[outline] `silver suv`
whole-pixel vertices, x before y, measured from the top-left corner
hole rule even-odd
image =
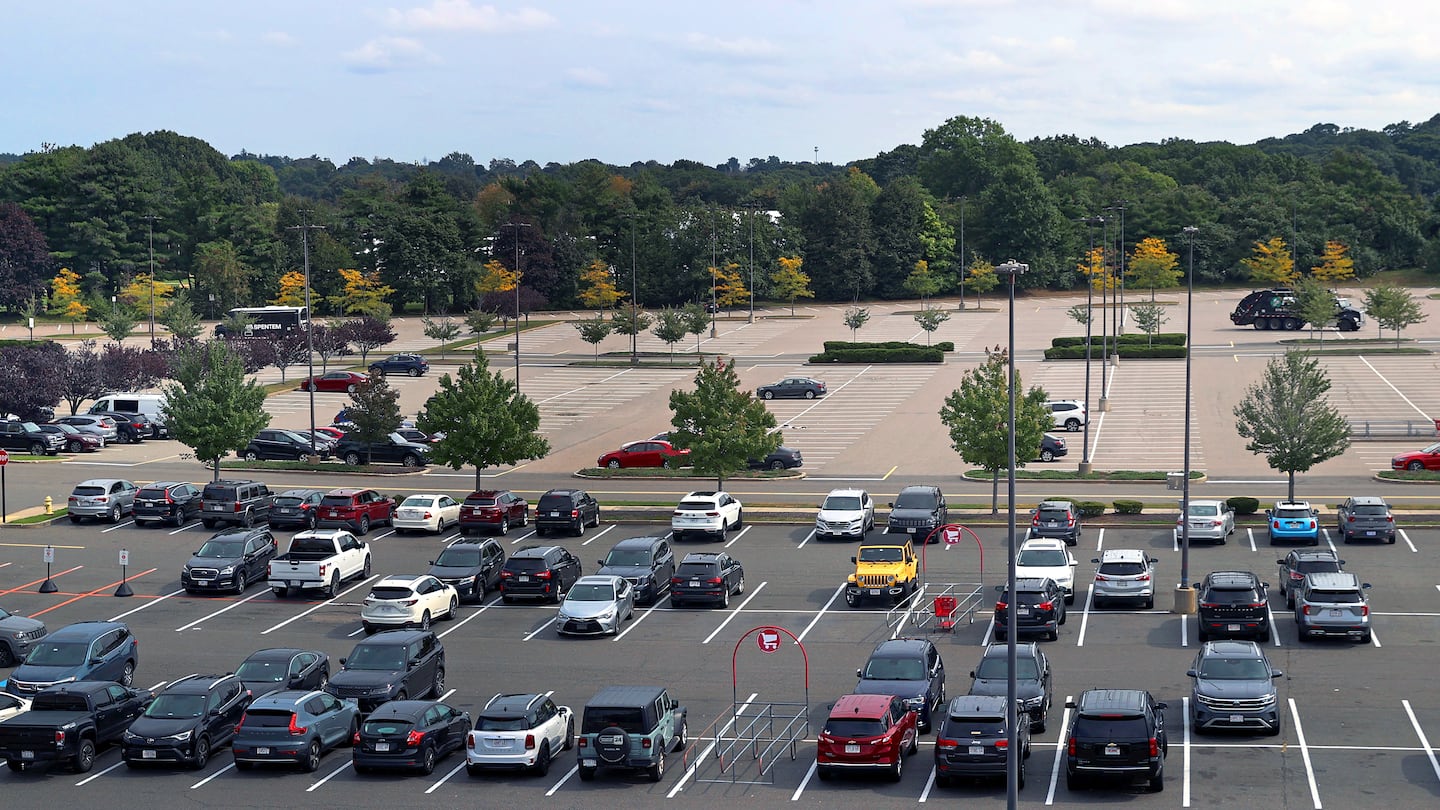
[[[133,514],[135,497],[138,489],[132,482],[120,479],[88,479],[76,485],[68,499],[67,512],[71,523],[79,523],[83,517],[91,517],[117,524],[123,516]]]
[[[1308,575],[1296,593],[1295,602],[1295,619],[1299,636],[1302,641],[1325,636],[1341,636],[1362,642],[1369,642],[1371,638],[1368,600],[1364,591],[1372,586],[1368,583],[1361,583],[1356,574],[1341,572],[1337,573],[1316,573]]]
[[[1092,591],[1092,603],[1097,608],[1104,602],[1123,601],[1138,601],[1143,609],[1149,609],[1154,607],[1154,567],[1158,559],[1146,556],[1145,551],[1134,549],[1111,549],[1103,552],[1101,557],[1091,559],[1092,563],[1098,564]]]

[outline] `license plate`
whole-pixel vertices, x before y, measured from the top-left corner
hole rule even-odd
[[[1115,583],[1115,587],[1122,589],[1127,588],[1136,583],[1134,583],[1127,581],[1119,581]]]
[[[1045,525],[1049,528],[1057,528],[1059,524],[1055,521],[1050,521]]]
[[[1029,608],[1017,608],[1017,616],[1029,616],[1031,612]]]
[[[1343,612],[1341,609],[1331,609],[1328,614],[1332,617],[1338,617],[1342,616]]]
[[[206,507],[208,511],[215,511],[213,512],[225,511],[225,505],[221,504],[212,504]]]
[[[915,534],[916,532],[916,528],[914,527],[907,527],[906,532],[910,534]]]
[[[1375,536],[1377,532],[1373,531],[1368,531],[1368,530],[1365,532],[1366,536]]]
[[[281,514],[295,514],[296,510],[292,508],[281,508],[276,511]]]
[[[290,581],[286,583],[290,587],[294,588],[298,588],[302,587],[303,582],[297,581]]]
[[[390,743],[386,742],[377,742],[375,745],[375,750],[378,752],[387,752],[391,750]]]
[[[34,751],[20,751],[21,759],[29,760],[34,759],[35,755]]]
[[[271,753],[271,749],[268,747],[256,747],[256,755],[268,755]]]
[[[156,759],[156,751],[147,749],[142,751],[141,754],[142,759]]]
[[[877,588],[869,589],[869,594],[872,596],[880,596],[881,590]]]
[[[1120,751],[1117,744],[1107,744],[1105,747],[1104,752],[1106,756],[1120,756]]]
[[[846,744],[845,749],[845,753],[850,754],[856,754],[860,753],[860,744]]]
[[[527,583],[530,581],[530,577],[523,575],[516,578],[518,582]]]
[[[703,587],[703,583],[697,580],[692,580],[689,585],[696,588]]]
[[[983,755],[984,751],[984,747],[981,745],[970,745],[968,749],[970,755],[975,756]]]
[[[193,581],[198,585],[206,585],[210,584],[213,580],[206,578],[207,579],[197,578]]]
[[[1231,723],[1237,723],[1235,724],[1243,723],[1244,719],[1243,715],[1230,715],[1229,719]]]
[[[1227,632],[1238,632],[1241,630],[1241,626],[1237,624],[1231,624],[1227,625]]]
[[[556,511],[553,511],[549,513],[551,517],[560,517],[560,512]]]

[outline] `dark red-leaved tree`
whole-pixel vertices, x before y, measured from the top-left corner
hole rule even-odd
[[[26,213],[16,203],[0,203],[0,304],[11,309],[25,303],[31,296],[40,297],[45,290],[52,275],[53,264],[45,237]]]
[[[396,333],[387,321],[370,316],[363,316],[343,323],[339,328],[343,331],[343,337],[361,353],[362,364],[368,362],[368,352],[389,344],[396,339]]]
[[[24,419],[38,418],[40,409],[52,407],[61,400],[61,376],[57,371],[66,363],[66,350],[56,342],[47,342],[8,346],[0,350],[0,380],[19,381],[19,384],[0,384],[0,415],[13,414]]]

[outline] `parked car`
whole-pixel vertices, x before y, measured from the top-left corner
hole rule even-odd
[[[294,431],[268,428],[260,431],[238,454],[247,461],[268,460],[306,460],[311,454],[311,438]],[[329,457],[334,444],[317,442],[315,447],[316,455],[323,459]]]
[[[609,770],[643,770],[653,783],[664,779],[666,752],[683,750],[687,743],[687,711],[662,686],[610,686],[599,691],[585,706],[578,742],[578,773],[582,781],[593,781],[602,768]]]
[[[1376,496],[1352,496],[1337,507],[1337,532],[1347,544],[1357,539],[1374,539],[1391,544],[1395,543],[1397,534],[1394,518],[1389,506],[1383,498]]]
[[[142,487],[135,493],[133,509],[134,522],[137,527],[152,523],[170,523],[176,527],[182,526],[191,519],[200,517],[202,510],[202,491],[193,484],[171,481],[160,481]]]
[[[369,377],[362,373],[346,371],[331,371],[319,376],[306,378],[300,381],[298,390],[307,391],[313,389],[318,392],[331,392],[354,393],[358,386],[368,381]]]
[[[0,722],[18,716],[27,712],[32,704],[32,700],[0,691]]]
[[[482,601],[488,591],[498,588],[506,557],[505,552],[496,540],[487,538],[462,538],[447,546],[431,564],[429,574],[455,589],[461,600]]]
[[[473,729],[466,739],[466,767],[468,775],[477,776],[489,769],[523,769],[538,776],[546,775],[555,754],[574,749],[576,724],[573,712],[569,707],[556,705],[548,694],[495,694],[476,716]]]
[[[723,552],[694,552],[686,554],[671,579],[670,602],[672,607],[678,607],[696,602],[713,602],[722,608],[728,608],[731,594],[744,594],[745,586],[744,568],[739,561]]]
[[[270,561],[279,553],[269,528],[230,528],[217,533],[204,543],[183,567],[181,573],[181,584],[187,593],[194,593],[229,590],[242,595],[249,584],[267,579]]]
[[[1031,513],[1031,523],[1025,539],[1038,538],[1054,538],[1063,540],[1066,546],[1078,545],[1082,532],[1082,518],[1079,508],[1071,501],[1042,501]]]
[[[402,534],[412,531],[422,531],[438,534],[442,533],[449,527],[459,524],[461,505],[448,495],[430,493],[410,495],[396,508],[394,524],[397,534]]]
[[[1046,432],[1042,438],[1037,458],[1043,462],[1050,462],[1058,458],[1068,455],[1068,448],[1065,440]]]
[[[119,431],[115,421],[106,416],[87,414],[78,414],[55,418],[52,423],[69,425],[82,432],[97,436],[107,443],[119,441]]]
[[[428,466],[430,459],[430,448],[428,444],[422,444],[410,441],[397,433],[393,432],[379,442],[362,442],[357,435],[352,432],[346,434],[337,444],[334,450],[334,455],[345,464],[351,466],[379,463],[396,463],[409,468]]]
[[[36,642],[44,638],[48,632],[44,622],[33,618],[16,615],[0,607],[0,667],[11,667],[26,658]]]
[[[617,450],[601,455],[597,461],[597,466],[611,469],[641,467],[659,467],[666,468],[684,466],[689,463],[690,449],[677,449],[669,441],[655,440],[629,442]]]
[[[959,778],[994,777],[1007,778],[1010,758],[1009,735],[1007,725],[1006,697],[1002,695],[972,695],[955,698],[948,704],[935,740],[935,783],[937,787],[947,787]],[[1018,721],[1024,713],[1017,714],[1017,736],[1020,755],[1018,763],[1018,787],[1023,789],[1026,779],[1026,764],[1031,752],[1031,723]]]
[[[912,485],[902,489],[894,502],[889,503],[890,512],[887,518],[886,533],[903,533],[912,535],[921,543],[939,542],[937,528],[948,523],[948,506],[945,498],[939,487],[927,485]]]
[[[860,680],[852,692],[859,694],[893,695],[902,699],[908,708],[918,712],[919,730],[923,733],[932,730],[933,717],[946,704],[946,674],[938,648],[930,640],[922,638],[898,638],[879,642],[872,651],[865,665],[855,671]]]
[[[1294,614],[1298,634],[1301,642],[1329,636],[1338,636],[1363,643],[1371,641],[1368,598],[1365,593],[1372,585],[1360,581],[1359,577],[1351,573],[1316,573],[1307,575],[1294,599]]]
[[[634,600],[638,603],[653,605],[671,590],[671,579],[676,569],[674,553],[667,539],[663,537],[637,537],[622,540],[613,547],[604,559],[599,561],[601,567],[595,574],[621,577],[628,581],[634,590]]]
[[[1148,691],[1128,689],[1090,689],[1065,705],[1074,711],[1065,738],[1069,744],[1065,749],[1066,787],[1072,791],[1087,787],[1097,777],[1113,777],[1123,779],[1145,778],[1151,791],[1160,792],[1164,787],[1164,768],[1168,745],[1163,712],[1167,704],[1155,701]]]
[[[80,523],[84,517],[94,517],[97,521],[103,519],[116,524],[126,515],[133,514],[134,501],[138,488],[133,482],[121,479],[89,479],[76,484],[67,500],[67,513],[71,523]]]
[[[448,704],[437,701],[409,700],[394,700],[382,705],[365,718],[353,740],[352,759],[355,771],[362,774],[381,769],[402,768],[413,769],[424,775],[432,774],[437,763],[453,751],[463,750],[472,728],[471,715]]]
[[[332,675],[325,691],[347,702],[356,701],[362,713],[369,713],[387,701],[431,697],[438,698],[445,693],[445,655],[443,646],[431,630],[389,630],[372,636],[356,645],[349,656],[340,660],[343,670]]]
[[[1190,724],[1199,733],[1221,730],[1261,731],[1270,735],[1279,735],[1283,725],[1274,680],[1282,676],[1283,672],[1272,667],[1259,645],[1252,641],[1216,641],[1204,643],[1186,674],[1193,681],[1190,705]]]
[[[1200,584],[1198,598],[1197,635],[1201,642],[1214,638],[1249,638],[1263,642],[1269,640],[1271,632],[1268,605],[1268,585],[1253,573],[1246,571],[1219,571],[1208,574]]]
[[[422,355],[401,353],[392,355],[388,357],[371,362],[369,366],[369,372],[371,376],[384,376],[390,374],[405,374],[411,377],[417,377],[426,373],[429,369],[428,361]]]
[[[1407,470],[1411,471],[1430,470],[1440,470],[1440,441],[1417,451],[1413,451],[1399,454],[1393,457],[1391,463],[1391,468],[1395,470]]]
[[[325,493],[322,489],[287,489],[273,497],[269,519],[269,525],[275,528],[289,528],[314,529],[318,522],[318,508]]]
[[[303,772],[312,773],[318,769],[324,752],[351,744],[359,726],[359,709],[355,703],[341,700],[323,691],[283,690],[256,698],[246,710],[230,744],[237,770],[249,770],[257,764],[298,764]]]
[[[483,531],[491,531],[503,536],[507,534],[511,526],[523,527],[529,524],[529,502],[508,490],[480,490],[467,495],[460,507],[459,524],[462,535]]]
[[[1279,541],[1300,541],[1312,546],[1319,545],[1319,531],[1318,512],[1306,501],[1282,501],[1276,503],[1273,509],[1266,510],[1269,543],[1274,546]]]
[[[759,469],[778,470],[798,468],[803,466],[803,457],[801,451],[781,445],[762,459],[750,459],[747,463],[751,469]]]
[[[1343,571],[1344,562],[1332,551],[1319,549],[1303,551],[1297,549],[1292,551],[1283,558],[1277,559],[1277,585],[1289,608],[1293,608],[1295,603],[1295,593],[1303,583],[1307,575],[1318,573],[1338,573]]]
[[[1092,588],[1091,599],[1095,607],[1100,607],[1103,603],[1137,601],[1142,609],[1154,608],[1155,592],[1154,572],[1157,558],[1150,557],[1141,549],[1107,549],[1097,558],[1092,558],[1091,562],[1098,564]]]
[[[538,598],[543,601],[559,603],[562,597],[582,575],[582,567],[579,559],[565,548],[558,546],[530,546],[511,554],[505,562],[501,575],[500,588],[503,602],[510,604],[517,598]]]
[[[847,605],[851,608],[858,608],[866,599],[882,599],[893,605],[908,599],[917,591],[919,580],[919,559],[910,540],[883,540],[862,542],[851,562],[855,570],[848,575],[844,586]]]
[[[64,443],[62,449],[66,452],[73,454],[98,451],[104,447],[104,439],[95,434],[83,432],[68,424],[59,424],[46,423],[36,425],[40,431],[49,434],[55,434],[61,436]]]
[[[1062,540],[1043,538],[1036,538],[1023,541],[1016,560],[1016,578],[1048,578],[1054,580],[1063,590],[1066,605],[1073,604],[1075,599],[1074,586],[1074,573],[1077,562]]]
[[[1188,521],[1190,541],[1207,541],[1222,545],[1235,530],[1235,512],[1222,500],[1201,500],[1191,499],[1189,503]],[[1174,537],[1177,544],[1181,541],[1187,519],[1187,515],[1177,515]]]
[[[901,781],[904,758],[918,752],[918,712],[905,704],[901,697],[890,695],[844,695],[831,706],[828,717],[817,739],[817,755],[816,774],[821,780],[829,780],[839,772],[881,771],[887,774],[891,781]]]
[[[430,434],[415,428],[401,427],[392,432],[408,442],[421,445],[430,445],[442,438],[444,434]]]
[[[807,377],[790,377],[771,384],[760,386],[756,392],[758,397],[768,400],[778,398],[796,398],[813,399],[826,395],[826,383]]]
[[[345,528],[363,537],[372,526],[393,525],[395,505],[393,499],[384,497],[372,489],[359,489],[343,488],[330,491],[322,497],[317,515],[319,528]]]
[[[1058,628],[1066,622],[1066,612],[1063,591],[1057,583],[1047,578],[1028,578],[1015,580],[1015,593],[1012,597],[1003,584],[995,587],[1001,595],[996,604],[993,616],[994,636],[997,640],[1005,640],[1008,634],[1009,611],[1013,605],[1016,612],[1016,629],[1019,634],[1038,632],[1045,634],[1052,640],[1058,640]]]
[[[30,710],[0,722],[0,754],[10,770],[18,772],[46,763],[66,762],[75,773],[87,773],[93,768],[99,748],[118,741],[123,732],[143,710],[151,697],[149,690],[137,690],[109,682],[94,680],[79,680],[44,689],[30,699]]]
[[[1088,421],[1088,412],[1085,402],[1080,400],[1058,400],[1045,403],[1051,412],[1054,428],[1062,428],[1071,432],[1078,432]]]
[[[830,492],[820,506],[815,521],[815,539],[855,537],[863,540],[869,530],[875,527],[874,501],[864,489],[837,489]]]
[[[21,697],[31,697],[49,687],[74,681],[113,681],[127,687],[133,685],[133,676],[138,660],[138,644],[127,625],[120,622],[98,621],[83,621],[68,625],[48,634],[32,646],[24,662],[9,673],[7,690]]]
[[[585,490],[563,488],[550,490],[544,493],[536,504],[535,517],[535,531],[537,536],[542,536],[552,530],[567,530],[578,536],[583,536],[586,526],[598,527],[600,523],[600,506],[597,500]]]
[[[122,444],[137,443],[155,435],[156,431],[150,419],[142,413],[123,413],[111,411],[97,412],[92,410],[89,415],[108,418],[114,425],[117,431],[117,441]]]
[[[428,630],[433,619],[445,618],[453,620],[458,610],[459,596],[455,588],[442,582],[430,575],[416,576],[401,575],[384,577],[376,583],[362,603],[361,613],[362,627],[368,635],[383,629],[417,627],[422,630]]]
[[[328,684],[330,668],[328,655],[322,651],[291,648],[267,648],[252,653],[235,669],[235,674],[255,698],[279,690],[321,690]]]
[[[1016,643],[1016,696],[1020,703],[1019,710],[1028,717],[1030,729],[1041,734],[1046,730],[1049,710],[1053,699],[1052,675],[1047,656],[1038,644],[1031,642]],[[988,644],[976,668],[969,673],[972,680],[967,694],[1005,697],[1008,690],[1008,642]]]
[[[38,456],[56,455],[66,447],[67,441],[61,434],[42,431],[37,423],[25,421],[0,421],[0,447],[15,452],[27,453]]]
[[[635,588],[622,577],[607,575],[591,575],[582,577],[567,591],[555,621],[557,633],[564,635],[596,635],[601,634],[618,635],[621,624],[633,617],[635,605]]]
[[[221,479],[208,482],[203,489],[203,502],[204,506],[202,522],[207,530],[223,524],[233,524],[248,528],[258,521],[269,520],[274,501],[273,495],[266,484],[258,481]]]
[[[679,502],[671,517],[671,530],[677,540],[696,534],[723,541],[728,530],[743,528],[743,505],[726,491],[696,491],[688,494]]]
[[[183,676],[167,685],[122,734],[122,758],[128,767],[160,763],[180,763],[196,769],[205,767],[215,749],[222,747],[232,738],[245,710],[253,700],[251,694],[236,675],[195,675]]]

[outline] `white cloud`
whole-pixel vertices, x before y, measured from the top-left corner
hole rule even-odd
[[[279,46],[292,46],[298,44],[298,39],[289,33],[280,31],[265,32],[262,36],[262,41],[267,44]]]
[[[769,59],[779,56],[783,51],[779,46],[766,40],[749,38],[725,39],[698,33],[690,33],[682,39],[681,44],[685,49],[697,54],[730,58]]]
[[[419,42],[413,39],[398,37],[381,37],[367,42],[359,48],[342,54],[344,60],[349,63],[352,69],[361,72],[382,72],[422,64],[434,63],[439,59]]]
[[[555,23],[555,18],[547,12],[531,8],[522,8],[512,11],[501,11],[493,5],[474,6],[469,0],[434,0],[429,7],[415,7],[404,10],[389,8],[385,14],[386,22],[395,27],[413,30],[468,31],[491,33],[533,29],[548,27]]]
[[[586,67],[568,69],[565,74],[567,84],[577,87],[594,88],[607,88],[613,85],[609,76],[596,68]]]

